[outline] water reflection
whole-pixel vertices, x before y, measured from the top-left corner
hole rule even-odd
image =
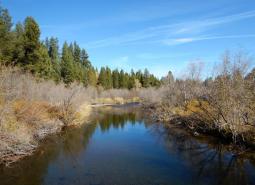
[[[156,134],[163,139],[167,149],[170,153],[174,153],[181,156],[182,160],[188,163],[188,164],[195,172],[192,178],[192,184],[201,184],[201,182],[207,182],[206,184],[228,185],[253,184],[255,183],[255,168],[254,153],[250,151],[234,153],[230,152],[233,147],[223,143],[215,138],[206,137],[202,136],[198,137],[195,137],[188,133],[180,129],[173,126],[167,129],[163,129],[157,125]]]
[[[118,129],[121,128],[123,129],[126,123],[130,123],[134,125],[138,123],[142,123],[145,118],[145,116],[142,112],[141,108],[137,106],[130,106],[128,107],[123,108],[115,107],[106,107],[95,110],[94,117],[94,123],[98,124],[102,132],[106,132],[110,130],[111,127]],[[148,122],[144,124],[147,126]]]
[[[151,184],[155,185],[174,184],[210,184],[214,185],[219,184],[225,185],[232,184],[255,184],[255,167],[254,153],[248,152],[238,155],[231,153],[229,147],[215,139],[206,137],[195,137],[184,131],[175,127],[167,128],[162,124],[156,124],[149,120],[143,110],[137,106],[131,106],[123,108],[100,108],[95,111],[91,119],[90,124],[86,124],[81,128],[74,128],[68,129],[56,136],[49,137],[35,154],[21,161],[10,168],[0,168],[0,185],[10,185],[14,184],[18,185],[59,184],[63,185],[68,184],[117,184]]]

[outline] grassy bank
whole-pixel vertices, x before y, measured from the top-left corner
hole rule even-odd
[[[1,140],[0,147],[0,164],[10,165],[12,163],[28,155],[32,154],[34,150],[38,147],[40,141],[48,135],[61,131],[63,127],[74,125],[79,125],[85,122],[90,115],[92,108],[92,104],[123,104],[129,102],[138,101],[135,91],[123,90],[105,90],[89,87],[85,88],[83,85],[73,84],[67,87],[63,83],[56,84],[54,81],[38,79],[31,75],[21,70],[2,66],[0,72],[0,115],[0,136]]]

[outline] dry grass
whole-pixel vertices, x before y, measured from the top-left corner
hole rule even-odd
[[[134,103],[139,102],[141,101],[139,97],[134,97],[126,99],[125,99],[121,97],[116,97],[112,98],[99,98],[95,99],[95,103],[93,104],[100,104],[98,105],[103,104],[113,105],[115,104],[119,105],[129,103]]]
[[[140,93],[135,90],[119,89],[112,89],[100,92],[99,91],[98,98],[94,99],[94,104],[122,104],[134,102],[140,102],[140,98],[138,96],[139,94]]]
[[[142,101],[145,104],[152,104],[159,103],[164,97],[166,93],[169,89],[168,87],[154,88],[156,87],[152,87],[148,88],[143,88],[138,91],[138,96]]]
[[[51,81],[46,81],[34,78],[32,75],[25,73],[18,69],[14,69],[1,66],[0,73],[0,135],[1,139],[0,148],[0,163],[8,164],[13,162],[24,156],[31,154],[33,150],[37,147],[38,141],[46,136],[46,135],[60,131],[62,127],[73,124],[83,122],[88,115],[89,111],[85,108],[84,104],[90,104],[97,96],[97,90],[91,87],[85,88],[77,84],[72,84],[68,89],[63,83],[57,84]]]
[[[85,122],[83,121],[86,120],[89,116],[91,114],[92,108],[90,104],[84,103],[84,104],[80,106],[78,110],[75,114],[75,118],[73,122],[74,125],[79,125]]]

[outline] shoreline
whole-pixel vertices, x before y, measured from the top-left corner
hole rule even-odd
[[[231,145],[236,148],[240,151],[249,150],[249,149],[254,150],[255,150],[255,138],[251,137],[255,135],[254,129],[253,131],[249,131],[248,129],[247,134],[251,133],[252,136],[248,137],[249,136],[243,135],[246,133],[240,133],[235,136],[236,141],[234,142],[232,134],[229,131],[225,130],[211,129],[206,127],[208,123],[204,123],[198,120],[194,120],[191,116],[189,117],[180,116],[176,115],[170,116],[171,118],[166,119],[165,120],[161,114],[166,114],[163,112],[158,113],[157,107],[154,106],[156,105],[147,105],[143,104],[142,106],[144,110],[146,110],[150,113],[148,114],[154,121],[163,123],[167,126],[176,126],[180,128],[185,130],[191,134],[196,137],[202,135],[206,137],[213,137],[220,140],[228,145]],[[198,124],[192,124],[192,126],[188,123],[191,121],[197,121]]]
[[[64,128],[77,127],[78,127],[87,123],[92,115],[93,111],[93,109],[101,107],[108,107],[106,106],[115,107],[129,106],[131,105],[138,104],[141,102],[126,102],[122,104],[114,103],[106,103],[108,104],[100,103],[94,103],[90,104],[86,103],[82,104],[77,111],[72,114],[76,117],[71,124],[66,125],[63,121],[57,120],[52,120],[52,122],[55,122],[53,128],[42,128],[37,130],[36,134],[33,135],[33,143],[29,143],[29,145],[27,145],[20,143],[16,143],[11,146],[13,147],[8,147],[7,146],[5,150],[0,150],[0,166],[11,166],[12,164],[17,162],[28,156],[33,155],[40,146],[42,141],[51,135],[54,135],[63,131]],[[2,134],[0,134],[0,138],[1,140],[6,139],[4,140],[9,139]],[[15,151],[11,148],[15,148]]]
[[[92,114],[94,109],[102,107],[123,107],[137,105],[141,105],[141,108],[147,111],[147,115],[153,120],[157,122],[163,122],[167,127],[171,128],[171,126],[176,126],[181,129],[185,130],[189,133],[195,137],[203,136],[204,137],[213,137],[226,144],[230,146],[234,152],[238,147],[240,149],[235,153],[244,152],[247,150],[255,150],[255,143],[248,143],[244,142],[238,143],[233,143],[228,135],[224,135],[220,132],[215,130],[206,130],[195,128],[191,128],[184,122],[187,120],[180,118],[178,119],[174,118],[170,120],[159,120],[157,116],[159,116],[151,105],[145,106],[142,102],[126,102],[122,104],[114,103],[90,103],[92,104],[85,103],[80,106],[78,110],[74,113],[76,117],[72,124],[65,125],[64,123],[59,120],[55,123],[54,129],[49,129],[45,128],[45,130],[38,130],[38,133],[42,133],[39,135],[34,135],[34,144],[30,144],[29,146],[23,145],[20,143],[16,143],[15,147],[21,148],[18,153],[8,153],[5,155],[1,155],[6,151],[0,151],[1,157],[1,161],[0,165],[6,166],[10,166],[14,163],[19,161],[28,156],[33,155],[40,146],[42,141],[48,137],[48,136],[56,134],[61,132],[64,128],[73,127],[78,127],[85,124],[89,119]],[[1,134],[0,136],[1,140],[3,137]]]
[[[49,126],[43,126],[40,128],[35,129],[35,133],[30,137],[33,137],[32,141],[28,143],[24,144],[14,140],[11,142],[13,142],[11,146],[6,146],[4,150],[3,148],[0,152],[0,165],[9,166],[10,166],[14,163],[17,162],[22,159],[33,154],[40,146],[41,142],[46,138],[51,135],[59,133],[66,127],[77,126],[81,125],[86,122],[91,113],[91,109],[89,105],[86,105],[86,108],[83,104],[83,107],[78,111],[73,114],[78,117],[70,124],[66,125],[63,121],[59,120],[51,120]],[[10,143],[12,138],[11,138],[6,135],[2,134],[0,136],[1,140],[11,140],[9,141]]]

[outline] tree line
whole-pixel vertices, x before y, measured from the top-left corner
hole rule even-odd
[[[27,17],[23,23],[19,22],[13,27],[12,18],[7,9],[0,7],[0,63],[6,65],[17,66],[33,74],[38,77],[46,79],[53,79],[56,83],[63,82],[68,85],[74,82],[82,83],[85,86],[101,86],[106,89],[115,88],[134,88],[156,86],[160,86],[160,81],[146,69],[142,73],[141,69],[135,73],[132,69],[130,73],[128,73],[123,70],[116,69],[112,71],[109,67],[102,67],[99,72],[91,63],[87,51],[79,46],[76,42],[70,43],[64,42],[61,51],[60,50],[57,38],[53,37],[41,41],[40,36],[41,32],[38,24],[33,17]]]
[[[102,86],[106,89],[115,88],[126,88],[130,89],[135,88],[140,88],[142,87],[147,88],[153,86],[158,86],[160,85],[160,81],[146,69],[145,69],[143,73],[141,70],[135,72],[132,69],[130,73],[124,72],[124,70],[120,70],[116,69],[112,71],[109,67],[102,67],[99,74],[98,80],[98,84]]]

